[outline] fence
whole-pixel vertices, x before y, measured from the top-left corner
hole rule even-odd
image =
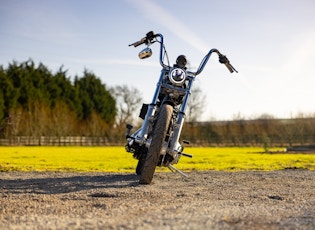
[[[114,143],[110,143],[110,142],[107,138],[103,137],[97,137],[75,136],[63,136],[59,137],[53,136],[55,137],[49,136],[34,137],[24,136],[16,136],[18,137],[14,137],[7,139],[0,139],[0,146],[102,146],[115,145]]]

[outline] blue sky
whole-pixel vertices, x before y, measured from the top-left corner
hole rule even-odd
[[[143,47],[134,48],[127,45],[140,39],[150,30],[164,35],[164,40],[171,62],[180,54],[186,54],[192,68],[196,68],[203,57],[212,48],[216,48],[227,55],[239,74],[230,74],[224,65],[219,64],[214,54],[202,74],[198,76],[196,83],[204,92],[207,107],[202,115],[203,120],[214,119],[219,120],[232,119],[236,117],[254,118],[266,113],[279,118],[297,117],[300,112],[306,115],[315,115],[315,75],[314,71],[315,53],[315,0],[267,0],[263,1],[253,0],[228,0],[224,1],[202,0],[185,1],[179,0],[89,0],[0,0],[0,65],[5,67],[14,60],[20,62],[32,59],[37,63],[41,62],[53,72],[57,71],[62,65],[67,69],[69,77],[82,76],[84,69],[90,70],[108,86],[127,84],[140,89],[145,102],[150,102],[160,71],[158,60],[158,45],[152,47],[154,54],[150,59],[139,60],[137,54]]]

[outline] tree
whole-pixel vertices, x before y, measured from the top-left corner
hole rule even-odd
[[[141,94],[139,90],[133,87],[129,87],[128,85],[123,85],[121,86],[117,86],[112,88],[111,91],[115,98],[117,103],[116,109],[117,113],[115,124],[116,124],[116,127],[122,127],[126,125],[126,123],[131,122],[132,119],[136,112],[139,112],[138,109],[140,107],[140,103],[142,100]]]
[[[45,135],[77,135],[79,133],[94,135],[99,135],[109,130],[115,119],[115,100],[106,87],[94,74],[85,70],[82,78],[76,77],[74,83],[70,81],[62,67],[58,70],[56,74],[52,74],[41,62],[37,67],[31,59],[22,63],[14,62],[9,64],[7,70],[0,66],[0,125],[2,134],[8,134],[32,136],[39,137]],[[93,123],[94,128],[88,127]]]
[[[83,78],[76,78],[75,83],[76,91],[79,103],[80,103],[81,111],[78,111],[79,118],[84,120],[90,118],[94,111],[100,115],[106,122],[110,123],[114,122],[115,117],[116,113],[115,104],[116,104],[115,100],[108,90],[107,90],[105,85],[101,83],[100,79],[96,78],[94,74],[89,72],[85,69]]]
[[[205,99],[204,101],[205,96],[200,87],[196,86],[191,90],[191,94],[189,99],[188,106],[186,114],[187,115],[186,120],[186,121],[191,122],[195,122],[199,120],[205,108]]]
[[[1,121],[4,119],[5,115],[5,95],[5,91],[7,87],[5,87],[5,83],[7,83],[7,81],[5,73],[1,65],[0,67],[0,124],[1,126]]]
[[[62,66],[57,72],[57,73],[52,76],[48,85],[47,84],[47,89],[49,93],[50,97],[50,106],[54,108],[55,104],[61,101],[68,105],[69,106],[71,110],[75,110],[76,105],[77,107],[76,94],[75,89],[70,80],[71,79],[66,76],[67,71],[63,71]]]

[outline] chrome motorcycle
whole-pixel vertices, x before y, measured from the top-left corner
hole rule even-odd
[[[156,42],[160,44],[160,51],[159,60],[162,67],[161,73],[151,103],[142,105],[139,117],[144,120],[140,128],[131,134],[132,125],[127,124],[126,138],[127,142],[126,146],[126,151],[132,153],[134,157],[138,162],[136,172],[140,177],[139,184],[150,184],[157,166],[163,166],[167,167],[174,172],[178,172],[184,176],[188,176],[173,166],[178,162],[181,156],[192,157],[192,155],[183,152],[184,149],[183,144],[188,144],[187,140],[180,142],[180,136],[184,122],[187,105],[195,77],[202,72],[212,53],[217,53],[219,57],[219,62],[226,65],[230,73],[237,72],[231,64],[226,56],[222,54],[216,49],[211,49],[201,62],[196,72],[192,72],[187,69],[187,58],[183,55],[179,55],[176,60],[176,64],[171,67],[164,44],[162,34],[156,34],[151,31],[139,41],[129,45],[135,47],[144,44],[148,46],[139,53],[139,59],[145,59],[152,55],[151,45]],[[168,64],[163,63],[165,56]]]

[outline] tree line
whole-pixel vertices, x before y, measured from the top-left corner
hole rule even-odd
[[[52,73],[48,68],[41,63],[37,65],[31,60],[20,63],[16,62],[10,63],[7,68],[0,66],[0,139],[7,139],[19,137],[29,137],[41,139],[47,137],[83,137],[79,140],[89,137],[102,138],[102,143],[115,144],[125,144],[125,124],[137,120],[142,100],[140,90],[126,85],[118,86],[109,88],[96,76],[91,72],[84,69],[83,76],[75,76],[72,81],[67,75],[67,71],[60,67],[56,73]],[[298,144],[306,144],[315,143],[315,116],[305,116],[289,119],[276,119],[271,116],[263,115],[257,119],[249,120],[239,118],[229,121],[198,122],[197,115],[202,113],[203,103],[200,89],[196,88],[187,112],[188,119],[183,129],[182,138],[191,141],[192,145],[209,146],[263,146],[267,148],[271,146],[284,146]],[[134,125],[139,126],[140,122]]]
[[[315,116],[306,116],[302,115],[299,117],[288,119],[277,119],[270,117],[266,117],[262,116],[259,118],[251,120],[240,119],[227,121],[217,121],[207,122],[187,123],[183,131],[183,138],[192,141],[195,145],[204,146],[262,146],[266,150],[270,147],[281,146],[306,145],[315,144]]]
[[[58,136],[62,135],[66,136],[71,135],[99,135],[108,136],[110,128],[114,124],[116,113],[116,105],[115,99],[103,83],[92,73],[86,70],[81,77],[76,76],[72,82],[62,66],[56,73],[52,73],[48,68],[41,63],[37,67],[32,60],[29,60],[21,63],[14,62],[9,64],[7,68],[0,67],[0,134],[2,138],[10,136]]]

